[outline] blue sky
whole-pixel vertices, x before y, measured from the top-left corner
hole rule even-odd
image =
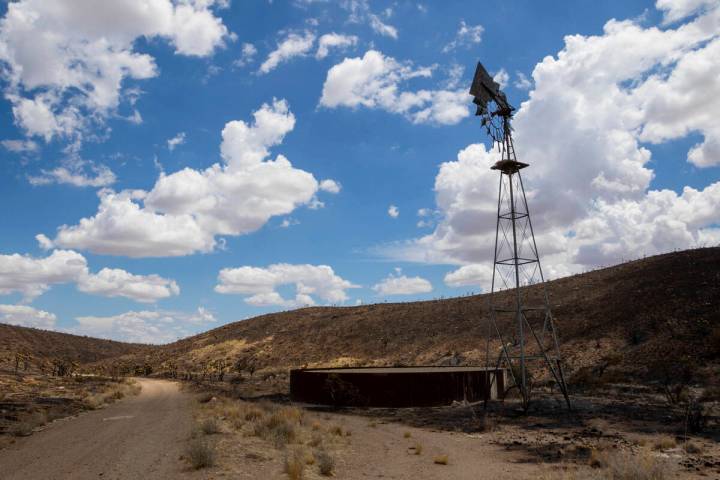
[[[467,90],[478,59],[494,74],[519,112],[515,124],[519,158],[532,165],[527,174],[532,213],[537,217],[538,245],[549,276],[558,277],[648,254],[717,243],[720,238],[720,121],[701,112],[719,107],[720,79],[716,65],[720,19],[717,2],[646,1],[510,2],[446,2],[121,0],[109,11],[97,11],[84,0],[61,0],[50,6],[39,0],[23,0],[1,6],[0,52],[4,98],[0,103],[0,189],[3,232],[0,250],[0,321],[133,341],[160,342],[263,313],[310,304],[353,304],[456,296],[488,288],[494,222],[488,216],[496,201],[496,174],[488,170],[496,155],[471,111]],[[135,208],[140,216],[131,218],[124,208]]]

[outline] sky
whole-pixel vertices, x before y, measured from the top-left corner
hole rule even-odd
[[[509,2],[318,0],[117,0],[98,7],[94,0],[21,0],[0,4],[0,90],[0,322],[133,342],[162,343],[253,316],[312,305],[343,305],[422,300],[484,292],[490,288],[498,174],[489,168],[499,157],[474,114],[468,90],[477,60],[483,62],[517,109],[513,124],[518,160],[531,164],[523,173],[543,269],[552,279],[653,254],[720,243],[720,1],[714,0]]]

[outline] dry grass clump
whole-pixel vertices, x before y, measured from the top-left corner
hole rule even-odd
[[[664,435],[654,440],[653,445],[653,450],[664,450],[676,447],[677,443],[674,437]]]
[[[292,480],[309,477],[317,478],[318,473],[324,476],[335,475],[336,461],[332,453],[334,446],[349,443],[350,431],[337,424],[325,424],[320,417],[293,406],[283,406],[268,402],[254,403],[234,400],[218,395],[213,401],[197,405],[199,425],[194,436],[208,440],[202,433],[208,435],[219,431],[226,432],[228,436],[236,435],[255,436],[273,445],[278,450],[270,456],[279,455],[283,462],[284,473]]]
[[[317,461],[320,473],[325,476],[333,476],[335,469],[335,460],[333,456],[324,450],[319,450],[316,454]]]
[[[631,452],[600,452],[597,456],[598,466],[605,469],[602,476],[609,480],[663,480],[667,478],[668,472],[668,462],[654,455],[650,452],[645,450],[635,454]]]
[[[298,437],[298,429],[299,419],[294,411],[299,409],[279,409],[274,412],[258,420],[254,428],[254,434],[257,436],[274,443],[276,447],[280,448],[296,441]]]
[[[216,434],[220,432],[220,425],[216,419],[212,417],[209,417],[202,421],[200,425],[200,429],[203,433],[207,435]]]
[[[187,458],[191,466],[196,470],[213,466],[215,461],[215,450],[211,443],[199,437],[196,437],[189,442],[186,453]]]
[[[104,391],[88,395],[84,400],[87,407],[91,409],[96,409],[101,407],[106,404],[110,404],[125,397],[139,394],[142,388],[137,382],[131,379],[125,379],[119,382],[114,382]]]
[[[12,425],[8,429],[8,433],[14,436],[21,437],[31,435],[35,428],[39,427],[47,423],[47,416],[45,412],[33,412],[31,415]]]
[[[197,398],[198,403],[207,403],[211,401],[214,397],[213,393],[207,392],[203,392],[205,393],[201,393]]]
[[[299,449],[295,449],[286,453],[284,464],[284,471],[291,480],[299,480],[303,479],[306,462],[303,453]]]
[[[442,455],[438,455],[433,458],[433,462],[436,464],[443,465],[447,465],[449,460],[448,455],[446,454],[440,454]]]
[[[414,455],[421,455],[423,451],[423,447],[421,443],[417,442],[416,442],[408,449],[412,450]]]
[[[403,437],[406,438],[411,438],[412,435],[411,432],[407,431],[405,433],[404,431]]]

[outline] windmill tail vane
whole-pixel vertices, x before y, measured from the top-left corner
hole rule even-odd
[[[486,362],[488,368],[506,368],[521,397],[523,407],[526,411],[530,403],[532,388],[537,378],[536,363],[544,367],[563,395],[568,408],[572,408],[563,372],[557,331],[551,309],[520,170],[530,165],[517,161],[510,124],[515,109],[508,102],[498,83],[494,81],[482,64],[478,63],[470,91],[477,109],[476,115],[481,117],[481,124],[500,150],[501,158],[490,168],[500,173],[492,283],[489,310]],[[496,344],[491,341],[494,336]]]

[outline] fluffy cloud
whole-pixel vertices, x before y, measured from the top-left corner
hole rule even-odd
[[[78,187],[104,187],[112,184],[117,180],[115,175],[106,165],[96,165],[89,162],[71,162],[66,166],[61,166],[48,170],[41,170],[41,174],[27,177],[29,181],[32,185],[66,184]]]
[[[56,317],[54,314],[25,305],[14,305],[0,304],[0,323],[51,330],[55,327]]]
[[[85,316],[76,318],[77,325],[69,329],[71,333],[128,342],[139,343],[161,344],[168,343],[193,334],[202,329],[207,329],[207,324],[215,321],[214,315],[200,306],[194,313],[171,311],[131,311],[112,316]]]
[[[15,121],[28,135],[42,137],[46,140],[59,136],[77,135],[90,124],[100,123],[119,106],[125,79],[146,79],[157,75],[157,69],[152,56],[134,51],[136,39],[160,37],[170,42],[179,55],[206,56],[222,45],[229,31],[211,11],[213,0],[191,0],[180,2],[168,0],[118,0],[104,4],[101,10],[93,0],[23,0],[7,4],[7,13],[0,22],[0,59],[5,65],[3,76],[7,84],[5,95],[10,100]]]
[[[29,140],[19,140],[6,140],[0,141],[0,144],[9,151],[16,153],[23,153],[34,152],[38,150],[38,145],[35,141]]]
[[[78,288],[81,292],[110,297],[124,297],[145,303],[153,303],[160,299],[169,297],[173,295],[179,295],[180,291],[175,281],[169,280],[154,274],[150,275],[135,275],[121,269],[114,269],[104,268],[96,274],[87,275],[80,278],[78,282]]]
[[[358,36],[338,34],[333,32],[334,33],[325,34],[320,37],[318,41],[318,48],[315,57],[318,59],[324,59],[329,53],[330,49],[344,49],[351,46],[355,46],[358,41]]]
[[[0,255],[0,294],[6,295],[15,292],[21,293],[28,302],[48,290],[51,284],[66,283],[74,281],[87,273],[87,264],[85,259],[81,254],[72,251],[56,250],[50,256],[43,258],[35,258],[18,254],[6,255]]]
[[[371,14],[368,16],[370,25],[373,31],[380,35],[387,36],[394,39],[398,39],[398,34],[397,29],[393,26],[385,23],[381,20],[379,16],[374,14]]]
[[[540,253],[548,276],[558,276],[635,257],[719,242],[720,183],[713,183],[701,189],[686,187],[680,191],[652,190],[651,152],[641,143],[660,143],[685,137],[692,132],[699,132],[705,139],[688,152],[687,161],[698,167],[720,164],[716,148],[720,133],[720,122],[710,113],[720,110],[720,71],[714,59],[720,55],[720,8],[716,7],[672,29],[645,28],[633,21],[608,21],[601,36],[568,35],[564,49],[555,57],[546,57],[533,71],[534,88],[515,116],[516,149],[520,160],[530,160],[531,167],[523,172]],[[460,152],[456,161],[442,163],[435,183],[436,199],[444,218],[431,235],[390,249],[395,257],[423,261],[457,263],[465,266],[445,278],[453,286],[481,283],[487,288],[489,275],[480,265],[490,265],[494,241],[498,174],[488,169],[497,159],[497,153],[473,144]]]
[[[319,185],[319,189],[326,192],[336,194],[340,192],[341,188],[340,183],[335,181],[331,179],[326,179],[321,181]]]
[[[329,303],[344,303],[348,298],[346,290],[357,286],[336,275],[332,268],[325,265],[293,264],[275,264],[265,268],[245,266],[237,268],[227,268],[220,271],[215,292],[226,294],[242,294],[251,296],[245,298],[246,303],[257,306],[267,306],[274,305],[292,308],[301,306],[314,305],[317,301],[312,297],[317,297]],[[294,285],[296,293],[295,299],[285,299],[275,289],[284,285]]]
[[[445,275],[444,280],[445,284],[452,287],[475,286],[485,287],[491,284],[493,271],[492,265],[489,261],[487,264],[478,264],[466,265]]]
[[[233,62],[233,65],[237,67],[243,67],[253,62],[254,58],[257,53],[257,48],[253,44],[249,43],[243,43],[241,50],[241,57]]]
[[[297,56],[306,56],[313,47],[315,40],[315,35],[311,32],[306,32],[302,35],[295,33],[291,33],[283,40],[277,44],[277,48],[269,54],[267,58],[261,65],[259,69],[259,73],[266,74],[273,70],[281,63],[286,62]]]
[[[411,79],[421,77],[427,78],[432,76],[432,68],[413,68],[410,63],[401,63],[374,50],[368,50],[363,57],[347,58],[329,70],[323,87],[320,105],[330,108],[345,107],[356,108],[361,107],[382,109],[394,113],[403,115],[414,123],[455,124],[469,115],[466,89],[450,90],[428,90],[406,91],[401,90],[401,84]]]
[[[394,205],[390,205],[387,212],[390,217],[393,218],[397,218],[399,215],[399,211],[398,207]]]
[[[509,75],[505,69],[503,69],[505,68],[501,69],[493,76],[493,80],[498,83],[501,89],[504,89],[507,85],[509,81]]]
[[[347,0],[340,3],[341,7],[345,9],[349,12],[348,22],[353,23],[367,23],[374,32],[380,35],[387,36],[397,40],[398,33],[396,28],[383,22],[380,16],[374,13],[370,10],[370,6],[368,0]],[[392,8],[386,8],[382,13],[386,19],[391,17],[393,13]]]
[[[532,86],[532,82],[521,72],[516,72],[516,80],[514,83],[515,87],[521,90],[529,90]]]
[[[179,132],[178,134],[171,138],[167,140],[167,146],[168,150],[173,151],[177,146],[181,145],[186,142],[185,141],[186,136],[185,132]]]
[[[409,295],[423,293],[427,293],[432,291],[432,284],[427,280],[418,276],[413,277],[409,277],[402,275],[398,268],[396,274],[391,274],[371,288],[380,295]]]
[[[698,12],[710,7],[716,6],[716,0],[656,0],[656,7],[664,12],[664,22],[665,24],[674,22],[685,18]]]
[[[480,25],[469,25],[463,20],[461,20],[460,25],[454,39],[445,46],[442,51],[446,53],[455,49],[461,46],[469,47],[480,43],[482,39],[482,33],[484,32],[484,28]]]
[[[81,219],[78,225],[60,227],[53,243],[66,248],[86,249],[98,253],[142,257],[178,256],[211,251],[217,246],[216,236],[247,234],[260,228],[273,216],[288,214],[301,205],[311,205],[320,186],[312,174],[296,168],[282,154],[271,160],[269,149],[282,142],[284,136],[294,128],[295,118],[284,100],[275,100],[272,105],[264,104],[254,114],[254,122],[229,121],[223,130],[220,151],[223,162],[202,170],[187,168],[171,174],[162,173],[151,191],[129,190],[118,192],[103,190],[99,192],[100,204],[96,216]]]
[[[86,259],[79,253],[67,250],[56,250],[44,258],[36,258],[17,254],[7,255],[0,255],[0,294],[5,295],[17,292],[22,294],[27,303],[48,290],[52,284],[76,283],[79,291],[109,297],[121,296],[140,302],[154,302],[170,296],[179,294],[179,288],[175,282],[156,275],[134,275],[120,269],[103,269],[95,275],[89,272]]]

